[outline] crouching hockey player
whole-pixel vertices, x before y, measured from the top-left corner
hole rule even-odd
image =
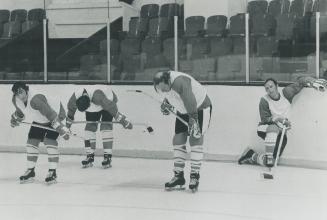
[[[21,82],[15,82],[12,87],[13,96],[12,101],[16,110],[11,116],[11,126],[14,127],[18,126],[25,118],[25,116],[32,116],[33,121],[28,134],[28,138],[26,146],[27,158],[27,171],[19,178],[21,183],[29,182],[33,181],[35,174],[35,167],[39,153],[39,145],[42,141],[46,147],[48,155],[49,170],[45,182],[49,184],[56,182],[57,176],[56,170],[58,165],[59,159],[58,144],[57,139],[60,134],[65,140],[69,139],[69,129],[60,122],[65,119],[65,111],[60,101],[50,99],[41,93],[31,89],[25,84]],[[57,130],[57,132],[51,130],[47,130],[46,127]],[[33,124],[42,126],[43,128],[33,126]]]
[[[113,123],[112,125],[113,117],[118,122],[126,129],[132,129],[133,125],[126,117],[126,116],[120,113],[117,106],[118,99],[115,93],[110,88],[100,89],[95,86],[87,86],[73,93],[69,100],[67,108],[68,109],[66,126],[70,128],[73,122],[76,111],[85,112],[86,120],[87,122],[85,128],[85,139],[86,159],[82,161],[82,165],[84,168],[92,166],[94,161],[94,154],[96,146],[96,132],[98,128],[98,123],[95,122],[100,120],[100,129],[102,138],[104,153],[104,158],[101,165],[105,168],[111,167],[113,143]]]
[[[259,105],[259,111],[261,120],[258,126],[257,131],[258,136],[264,140],[265,148],[265,152],[261,153],[257,152],[250,148],[246,149],[241,156],[238,161],[239,164],[257,164],[271,168],[274,165],[280,140],[281,139],[282,127],[285,126],[289,129],[292,125],[288,119],[293,98],[297,94],[305,87],[310,87],[323,92],[326,88],[327,82],[322,79],[315,79],[311,77],[300,77],[296,82],[287,86],[279,93],[277,80],[271,78],[268,79],[263,83],[267,94],[261,98]],[[281,156],[287,144],[287,135],[285,134],[281,147],[279,156]]]
[[[178,116],[188,122],[188,126],[186,125],[177,117],[175,123],[175,134],[173,138],[174,160],[174,176],[169,182],[165,183],[165,187],[168,191],[177,188],[184,188],[185,183],[184,172],[185,162],[187,153],[186,144],[188,136],[191,150],[191,169],[189,187],[193,192],[197,191],[199,185],[200,171],[203,155],[203,146],[204,134],[209,126],[212,108],[211,102],[204,87],[192,77],[184,73],[172,71],[167,71],[163,72],[158,72],[154,78],[154,86],[156,93],[162,93],[165,97],[160,109],[164,115],[168,115],[172,111],[176,110]]]

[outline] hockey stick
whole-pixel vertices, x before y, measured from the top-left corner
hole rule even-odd
[[[274,162],[274,163],[273,167],[270,168],[268,172],[266,172],[262,173],[262,177],[265,179],[274,179],[274,174],[273,169],[277,168],[277,164],[280,156],[279,156],[281,148],[284,138],[285,134],[286,134],[286,130],[289,128],[284,125],[283,124],[281,136],[278,146],[276,158]]]
[[[112,122],[108,121],[74,121],[73,124],[81,124],[92,123],[109,124],[120,124],[119,122],[113,121]],[[150,133],[154,132],[153,128],[147,124],[143,123],[134,122],[131,124],[138,126],[142,126],[146,127],[146,131],[149,133]]]
[[[128,92],[132,92],[141,93],[149,97],[159,103],[159,104],[163,104],[163,102],[162,101],[147,93],[141,90],[127,90]],[[178,118],[184,125],[188,126],[188,123],[175,112],[173,110],[169,109],[168,108],[169,112],[170,112]],[[176,107],[172,106],[173,107],[175,108]]]
[[[52,128],[36,124],[27,122],[22,121],[24,122],[20,122],[20,124],[30,125],[31,126],[44,129],[51,131],[58,132],[58,131]],[[83,137],[71,132],[67,133],[71,136],[73,136],[84,140],[84,137]]]

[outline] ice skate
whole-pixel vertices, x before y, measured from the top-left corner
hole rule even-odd
[[[111,161],[112,155],[110,154],[104,154],[104,160],[102,162],[102,167],[106,169],[106,168],[110,168],[111,166]]]
[[[183,190],[186,188],[184,187],[185,183],[184,173],[183,171],[179,172],[174,171],[174,176],[169,182],[165,183],[165,189],[166,191],[179,190]]]
[[[24,174],[25,175],[20,176],[20,182],[21,184],[25,183],[29,183],[34,181],[35,173],[34,168],[29,168],[31,169],[27,169]]]
[[[45,181],[48,185],[52,184],[57,183],[56,178],[57,178],[56,171],[55,169],[49,169],[47,177],[46,176]]]
[[[255,153],[254,150],[253,150],[248,147],[248,149],[247,147],[241,156],[238,161],[238,164],[242,165],[243,164],[255,164],[255,162],[252,158],[252,157],[254,154]]]
[[[194,192],[198,191],[199,181],[200,176],[199,173],[191,173],[190,178],[189,188],[194,194]]]
[[[83,167],[84,168],[91,167],[93,166],[94,158],[94,153],[90,154],[87,154],[87,155],[86,159],[81,162]]]

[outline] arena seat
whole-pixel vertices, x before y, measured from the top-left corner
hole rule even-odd
[[[159,14],[161,18],[162,17],[170,17],[177,16],[181,17],[180,5],[175,3],[169,3],[161,5]]]
[[[260,13],[262,14],[256,14],[250,17],[250,31],[251,35],[258,36],[270,36],[275,34],[276,26],[276,21],[273,16],[272,16],[268,14],[264,14]]]
[[[140,17],[145,18],[151,18],[158,17],[159,15],[159,5],[157,4],[144,4],[146,5],[142,5],[140,13]]]
[[[269,36],[271,37],[260,37],[257,41],[257,56],[261,57],[274,56],[277,54],[278,50],[278,45],[275,37],[273,36]]]
[[[163,41],[163,54],[168,63],[170,68],[173,69],[175,65],[175,59],[174,55],[175,47],[174,43],[175,39],[173,38],[168,38]],[[178,45],[178,55],[179,59],[185,59],[186,57],[186,45],[184,40],[180,38],[179,38],[177,43]]]
[[[265,0],[257,0],[249,2],[247,6],[247,10],[250,15],[250,16],[259,14],[263,14],[267,12],[268,2]]]
[[[174,35],[174,27],[173,18],[171,17],[160,17],[156,18],[151,18],[149,22],[149,30],[147,36],[147,37],[154,38],[160,38],[164,39],[175,36]]]
[[[187,37],[192,37],[203,36],[205,32],[205,18],[202,16],[190,16],[185,19],[185,31],[184,36]]]
[[[231,17],[230,18],[230,22],[229,35],[232,36],[245,36],[245,15],[244,13],[240,13],[235,15]]]
[[[220,37],[226,35],[227,17],[223,15],[212,15],[214,16],[209,16],[207,19],[207,23],[206,36],[209,37]]]
[[[209,41],[209,49],[210,47],[209,53],[209,57],[216,57],[228,55],[232,53],[232,49],[233,43],[231,38],[221,38],[218,37],[214,38],[210,38]]]
[[[277,24],[276,29],[276,39],[278,40],[293,39],[294,27],[295,16],[292,14],[282,14],[278,16],[277,16],[276,20]]]
[[[268,13],[271,15],[276,18],[277,16],[281,14],[285,14],[289,13],[290,3],[290,1],[288,0],[282,0],[284,1],[278,0],[273,0],[269,2],[268,9]]]
[[[222,56],[217,58],[217,66],[216,79],[225,81],[238,80],[245,81],[245,57],[241,55],[229,55],[225,56]]]
[[[16,10],[12,10],[10,16],[10,21],[18,21],[22,23],[22,22],[26,21],[27,17],[27,10],[23,9],[14,9]]]
[[[135,17],[131,17],[130,21],[129,22],[129,29],[127,35],[128,38],[138,38],[143,39],[147,33],[148,31],[149,22],[149,18]]]
[[[26,21],[22,23],[22,31],[23,33],[42,23],[43,19],[45,15],[45,13],[43,9],[38,8],[36,9],[32,9],[29,11],[28,12],[27,20]]]
[[[186,53],[187,59],[197,59],[206,57],[206,56],[208,53],[208,40],[207,38],[199,37],[195,37],[191,38],[187,38],[186,41]]]
[[[295,16],[300,17],[304,15],[305,13],[305,8],[304,10],[305,2],[304,4],[303,0],[294,0],[291,2],[290,9],[289,13],[292,14],[297,15]]]

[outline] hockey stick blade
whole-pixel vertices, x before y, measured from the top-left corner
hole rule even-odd
[[[274,179],[274,175],[271,173],[262,173],[262,178],[267,180],[271,180]]]

